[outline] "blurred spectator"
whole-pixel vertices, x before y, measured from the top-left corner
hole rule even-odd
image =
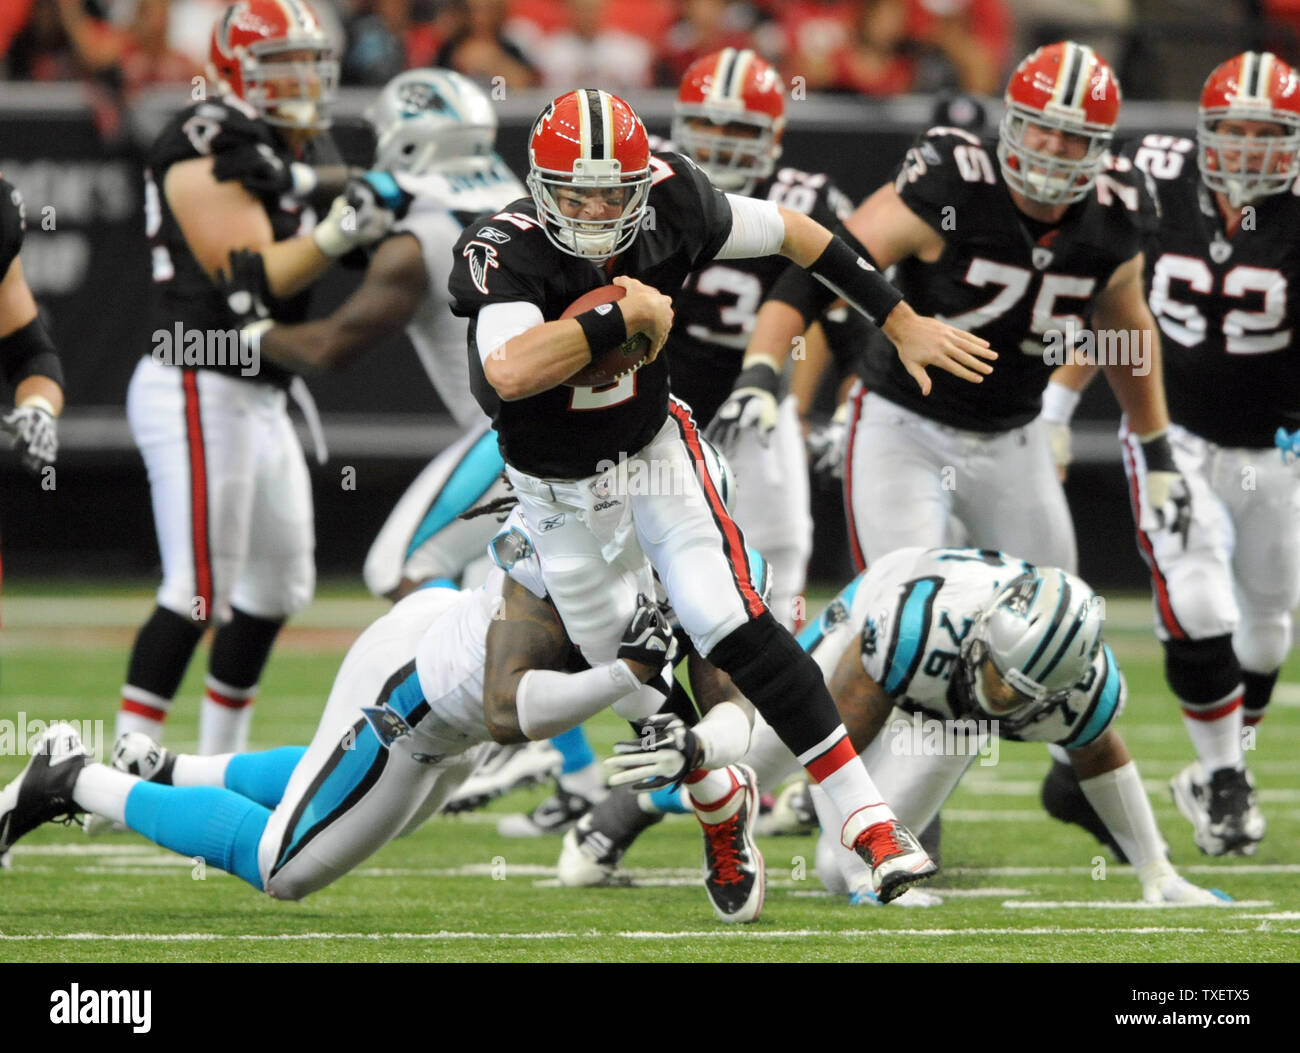
[[[661,86],[676,88],[690,65],[700,57],[727,47],[742,49],[756,46],[751,31],[757,20],[757,12],[747,4],[733,0],[682,0],[680,19],[669,30],[661,52],[657,69],[657,81]]]
[[[449,9],[454,27],[449,38],[437,55],[434,64],[454,69],[486,86],[518,90],[535,87],[539,82],[538,72],[527,56],[505,33],[506,0],[452,0]]]
[[[8,54],[9,77],[16,80],[51,81],[76,79],[84,75],[86,71],[64,26],[57,0],[34,0],[26,23],[14,38]]]
[[[1007,0],[1019,30],[1016,49],[1017,55],[1026,55],[1039,46],[1066,39],[1092,47],[1121,73],[1120,81],[1127,94],[1128,82],[1122,75],[1121,67],[1127,46],[1127,35],[1134,24],[1135,14],[1131,0]]]
[[[836,90],[878,95],[949,88],[972,94],[990,94],[1001,90],[1002,72],[1010,58],[1012,22],[1003,0],[802,0],[782,10],[789,56],[784,64],[788,77],[803,77],[808,90]]]
[[[444,10],[441,18],[435,20],[433,3],[416,0],[362,0],[346,25],[346,43],[342,63],[342,78],[345,83],[379,86],[404,70],[431,66],[450,33],[453,17]]]
[[[209,56],[212,31],[214,26],[229,4],[230,0],[173,0],[169,31],[169,45],[173,49],[187,55],[201,67],[205,66]]]
[[[128,101],[143,88],[160,84],[187,83],[201,71],[190,58],[168,47],[170,0],[137,0],[130,22],[123,28],[118,28],[105,21],[87,16],[81,0],[58,0],[58,7],[64,30],[86,73],[103,81]]]
[[[0,8],[0,58],[6,57],[14,39],[28,22],[33,4],[33,0],[10,0]]]
[[[556,93],[582,86],[597,86],[621,95],[632,89],[650,87],[653,78],[654,48],[647,38],[606,24],[607,0],[566,0],[570,21],[569,26],[544,36],[535,46],[534,54],[543,86]]]

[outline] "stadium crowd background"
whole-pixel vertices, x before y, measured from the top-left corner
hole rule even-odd
[[[1293,64],[1300,60],[1300,0],[762,0],[314,0],[339,38],[343,84],[334,134],[347,161],[366,163],[372,140],[360,116],[380,85],[403,68],[447,64],[489,87],[502,117],[501,152],[517,172],[525,169],[524,136],[540,104],[562,89],[593,83],[627,95],[654,131],[665,135],[676,79],[695,57],[724,46],[752,46],[779,68],[793,99],[783,162],[832,175],[858,201],[892,173],[910,139],[930,122],[936,97],[960,92],[986,98],[991,132],[1005,78],[1015,61],[1037,45],[1068,37],[1091,45],[1113,62],[1125,92],[1119,135],[1150,131],[1190,134],[1201,82],[1216,63],[1246,48],[1272,51]],[[6,0],[0,7],[0,169],[24,191],[30,221],[23,266],[64,358],[68,393],[57,490],[37,495],[14,457],[0,459],[0,520],[7,577],[100,574],[151,577],[157,564],[144,471],[125,424],[124,391],[134,363],[150,346],[143,307],[149,283],[140,176],[142,152],[169,114],[189,103],[223,0]],[[402,340],[341,375],[311,378],[333,452],[328,464],[313,467],[317,509],[317,561],[322,573],[355,577],[366,548],[398,494],[422,464],[456,434]],[[1135,546],[1113,425],[1118,413],[1104,385],[1097,384],[1081,408],[1069,494],[1080,541],[1081,573],[1099,588],[1149,586]],[[809,579],[838,586],[848,573],[840,494],[828,485],[815,492],[816,545]],[[322,311],[338,301],[356,278],[333,274],[319,285]],[[355,467],[356,490],[339,487],[340,468]]]

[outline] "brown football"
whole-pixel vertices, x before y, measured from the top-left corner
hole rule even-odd
[[[623,376],[639,369],[645,362],[650,350],[650,338],[644,333],[636,333],[622,344],[593,359],[589,364],[563,382],[568,387],[597,387],[615,382]],[[622,299],[627,291],[620,286],[611,284],[591,291],[578,298],[562,314],[561,318],[571,318],[601,305]]]

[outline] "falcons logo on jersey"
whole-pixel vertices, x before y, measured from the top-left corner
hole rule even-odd
[[[463,250],[462,254],[468,261],[471,278],[476,288],[483,294],[488,294],[487,279],[489,269],[495,269],[499,267],[496,248],[481,241],[475,240],[468,243]]]

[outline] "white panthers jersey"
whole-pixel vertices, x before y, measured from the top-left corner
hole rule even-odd
[[[428,288],[406,331],[434,388],[459,425],[466,428],[484,417],[470,390],[467,351],[467,320],[452,316],[447,285],[454,260],[451,251],[466,224],[483,213],[497,211],[529,193],[499,157],[493,155],[479,168],[430,172],[422,176],[397,175],[399,186],[415,196],[407,215],[393,227],[396,233],[411,233],[419,240],[428,276]]]
[[[979,614],[1014,577],[1032,569],[1027,562],[992,550],[903,548],[886,555],[842,590],[816,621],[800,633],[800,644],[813,655],[828,682],[847,646],[860,644],[862,664],[867,674],[903,709],[943,720],[981,717],[958,693],[955,676],[963,642]],[[1061,705],[1046,709],[1038,720],[1015,733],[1000,728],[1000,737],[1021,741],[1049,742],[1076,749],[1093,741],[1118,717],[1127,696],[1124,681],[1110,648],[1103,644],[1089,674]]]

